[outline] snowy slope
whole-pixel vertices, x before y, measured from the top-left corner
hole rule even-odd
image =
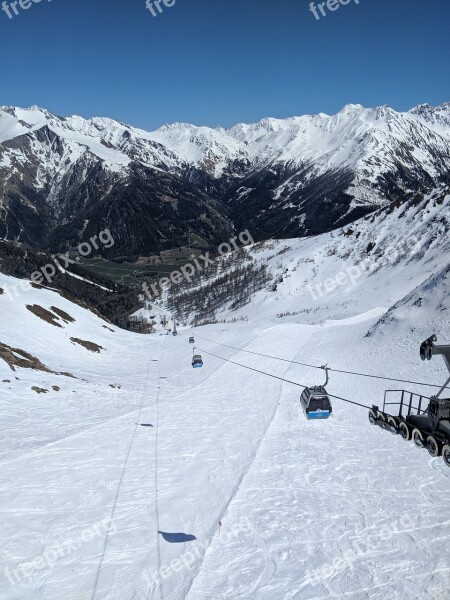
[[[418,344],[434,332],[442,343],[450,342],[448,258],[449,247],[448,224],[450,194],[443,188],[428,196],[409,198],[339,231],[306,240],[274,241],[249,248],[255,260],[267,263],[277,291],[262,290],[237,312],[224,305],[220,319],[248,316],[248,322],[220,323],[195,329],[196,347],[206,360],[204,370],[192,370],[188,331],[181,328],[178,336],[143,336],[120,330],[49,289],[20,290],[18,281],[0,274],[0,343],[13,348],[17,359],[26,351],[53,372],[9,366],[0,358],[1,421],[4,426],[0,457],[0,600],[141,600],[152,598],[199,600],[274,600],[349,598],[353,600],[443,600],[450,587],[449,471],[441,460],[369,425],[366,410],[335,400],[333,418],[320,423],[306,421],[298,405],[301,388],[257,372],[263,371],[299,384],[322,384],[322,371],[246,353],[239,349],[306,363],[439,384],[447,375],[442,361],[420,362]],[[332,373],[329,392],[368,405],[381,403],[386,387],[401,389],[405,384]],[[385,258],[387,246],[399,249],[413,234],[419,243],[388,264],[376,260],[377,268],[315,299],[304,287],[325,282],[370,257]],[[26,306],[40,306],[54,314],[57,327],[29,311]],[[69,338],[99,345],[97,353]],[[434,388],[408,385],[427,396]],[[33,561],[37,564],[24,573],[19,565]],[[159,570],[162,579],[152,583],[152,574]]]

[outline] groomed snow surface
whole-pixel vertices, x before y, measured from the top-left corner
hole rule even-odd
[[[266,321],[217,324],[195,329],[196,344],[206,363],[203,369],[192,369],[187,329],[178,336],[138,335],[117,329],[47,288],[16,292],[13,300],[0,294],[0,339],[6,345],[29,352],[54,372],[70,372],[74,377],[9,366],[0,359],[1,420],[0,599],[5,600],[142,600],[146,599],[189,600],[317,600],[321,599],[442,600],[450,597],[450,471],[441,460],[368,423],[367,411],[335,400],[333,418],[319,422],[306,421],[299,404],[301,388],[211,356],[205,351],[298,383],[322,384],[323,372],[226,348],[219,343],[297,361],[440,383],[447,373],[440,358],[421,364],[417,345],[433,331],[417,318],[415,331],[399,326],[364,337],[387,308],[379,304],[360,311],[355,301],[352,316],[309,324],[268,317]],[[402,389],[403,384],[332,374],[329,392],[368,405],[381,404],[385,387]],[[76,320],[52,325],[27,310],[26,304],[63,310]],[[101,345],[99,354],[71,341],[71,337]],[[450,341],[448,316],[438,333],[441,342]],[[18,282],[1,274],[0,287],[10,290]],[[428,396],[431,388],[405,386]],[[49,391],[37,394],[33,386]]]

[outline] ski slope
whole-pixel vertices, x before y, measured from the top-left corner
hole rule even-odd
[[[1,420],[3,433],[0,450],[0,600],[142,600],[297,599],[408,600],[449,598],[450,581],[449,472],[441,458],[431,459],[427,452],[369,425],[366,410],[335,400],[333,417],[323,422],[306,422],[298,402],[302,388],[256,372],[263,371],[300,384],[323,383],[323,372],[239,351],[248,350],[296,361],[436,383],[444,382],[446,371],[439,360],[421,364],[417,346],[430,332],[431,313],[424,311],[416,317],[415,328],[387,325],[370,337],[365,336],[388,310],[375,295],[330,318],[328,307],[310,323],[279,320],[272,313],[247,323],[211,325],[195,329],[197,351],[203,352],[205,369],[191,369],[192,347],[186,342],[191,330],[180,330],[179,336],[139,335],[120,330],[51,290],[31,288],[12,301],[0,294],[0,342],[37,357],[51,372],[16,367],[15,372],[0,359]],[[333,373],[328,387],[331,393],[365,404],[381,403],[385,389],[398,387],[393,383]],[[58,319],[59,328],[28,311],[26,304],[65,311],[74,321]],[[442,318],[439,339],[450,341],[449,321]],[[96,343],[102,349],[95,353],[70,338]],[[17,285],[17,281],[0,274],[0,288]],[[412,391],[429,394],[430,388],[415,386]],[[287,307],[279,298],[277,311]]]

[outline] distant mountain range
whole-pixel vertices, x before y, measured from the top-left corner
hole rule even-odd
[[[59,117],[41,108],[0,107],[0,237],[27,242],[38,248],[54,251],[72,247],[109,226],[117,243],[107,252],[112,255],[152,254],[161,250],[187,244],[212,247],[226,240],[236,230],[249,229],[255,239],[297,237],[324,232],[343,225],[410,194],[450,183],[450,102],[439,106],[422,105],[401,114],[386,106],[371,109],[358,105],[347,105],[338,114],[294,117],[283,120],[269,118],[252,125],[240,124],[230,129],[201,127],[178,123],[149,132],[106,118]]]

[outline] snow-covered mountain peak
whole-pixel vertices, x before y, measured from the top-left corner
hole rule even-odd
[[[282,120],[269,117],[265,117],[257,125],[258,129],[263,129],[269,132],[279,131],[281,129],[286,126],[286,122]]]
[[[387,120],[391,118],[396,118],[394,117],[398,114],[392,108],[387,105],[381,105],[383,106],[376,107],[373,111],[374,116],[376,120],[379,120],[383,118],[386,118]]]
[[[428,103],[422,103],[412,108],[409,112],[414,114],[427,113],[431,114],[432,113],[437,113],[450,112],[450,101],[449,101],[439,104],[441,105],[434,106]]]
[[[412,109],[409,113],[423,122],[432,127],[440,133],[447,133],[450,128],[450,102],[447,102],[435,107],[428,104],[422,104]]]
[[[192,124],[181,122],[175,122],[173,123],[166,123],[156,130],[156,132],[159,132],[164,133],[170,131],[177,131],[185,129],[193,129],[198,127]]]
[[[55,116],[47,110],[36,105],[26,108],[16,107],[12,106],[0,107],[0,110],[4,111],[20,120],[29,124],[35,124],[44,119],[51,118]]]
[[[247,151],[241,142],[233,137],[225,129],[219,128],[200,127],[181,123],[177,123],[173,125],[166,125],[150,134],[151,139],[168,148],[178,156],[179,160],[191,164],[204,170],[214,177],[219,177],[227,167],[229,163],[239,159],[248,160]]]
[[[349,115],[363,111],[365,108],[363,105],[359,104],[354,104],[351,103],[344,105],[342,109],[340,110],[338,114],[344,114]]]

